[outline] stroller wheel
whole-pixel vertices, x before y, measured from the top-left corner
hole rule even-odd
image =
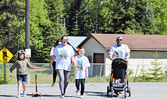
[[[111,97],[113,97],[113,92],[111,92]]]
[[[127,92],[129,93],[129,97],[131,97],[131,88],[129,86]]]
[[[108,85],[107,88],[107,97],[109,97],[109,91],[110,93],[109,87]]]
[[[125,88],[124,91],[124,98],[126,98],[127,92]]]
[[[114,91],[114,92],[116,95],[117,97],[119,95],[119,91]]]

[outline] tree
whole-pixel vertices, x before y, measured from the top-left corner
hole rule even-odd
[[[152,7],[153,9],[154,17],[154,21],[156,24],[158,30],[158,34],[166,35],[167,33],[166,34],[167,28],[167,5],[166,0],[148,0],[148,1]]]
[[[0,1],[0,23],[2,23],[2,25],[0,27],[1,33],[1,37],[0,37],[3,41],[1,45],[3,46],[7,46],[10,51],[14,54],[20,49],[24,49],[25,47],[25,25],[24,27],[25,23],[24,17],[25,15],[25,1],[23,0],[13,1],[15,0],[3,0],[5,1]],[[37,50],[43,48],[43,44],[44,37],[42,36],[43,28],[49,26],[50,24],[50,20],[48,20],[47,11],[45,8],[45,4],[44,0],[30,0],[30,43],[32,51],[32,57],[33,60],[36,55],[36,52],[33,52],[35,50]],[[14,59],[13,57],[13,59],[12,62]],[[6,42],[7,41],[9,42]]]
[[[162,72],[161,62],[158,61],[158,56],[159,58],[157,51],[156,52],[154,55],[154,61],[151,62],[151,65],[154,67],[150,68],[149,69],[149,73],[146,73],[149,75],[149,79],[153,82],[164,81],[165,77],[165,75],[163,71]]]
[[[0,1],[0,24],[1,22],[0,31],[0,36],[1,42],[0,46],[3,47],[5,46],[6,47],[14,54],[15,54],[17,50],[23,48],[24,46],[24,33],[25,35],[24,30],[24,22],[25,24],[24,17],[25,10],[24,7],[24,2],[23,2],[24,0],[17,1],[9,0],[2,0],[4,1]]]
[[[57,39],[61,39],[59,38],[63,35],[67,35],[66,30],[64,26],[65,22],[64,15],[64,5],[62,0],[45,0],[46,4],[45,6],[48,12],[47,14],[48,18],[49,22],[50,20],[50,25],[42,27],[43,28],[42,35],[44,37],[43,44],[44,42],[43,48],[37,51],[36,49],[34,52],[39,52],[39,54],[35,55],[37,57],[34,57],[37,62],[49,62],[51,58],[50,56],[50,52],[51,48],[56,42]],[[42,59],[44,60],[41,60]]]

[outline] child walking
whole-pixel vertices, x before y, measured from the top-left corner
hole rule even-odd
[[[77,90],[76,93],[77,97],[79,93],[80,88],[79,90],[80,84],[81,82],[81,88],[80,97],[83,98],[83,96],[85,88],[85,78],[88,78],[88,67],[90,67],[90,64],[88,59],[85,55],[84,57],[85,52],[84,48],[81,48],[79,51],[79,56],[78,54],[75,58],[76,62],[75,73],[75,85]]]
[[[21,97],[20,96],[21,86],[21,82],[23,86],[23,94],[24,98],[26,95],[25,88],[26,90],[26,85],[25,85],[27,81],[28,68],[34,69],[36,67],[31,67],[31,65],[27,59],[26,59],[24,50],[19,50],[18,53],[17,59],[16,60],[10,69],[11,74],[12,72],[16,67],[17,69],[17,73],[16,71],[17,75],[17,84],[18,82],[17,91],[18,91],[17,98]]]

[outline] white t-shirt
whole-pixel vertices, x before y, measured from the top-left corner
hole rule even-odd
[[[74,52],[73,48],[69,45],[67,44],[66,46],[58,45],[55,49],[54,54],[56,57],[56,69],[63,69],[69,71],[71,71],[71,57],[74,56]]]
[[[52,47],[50,53],[51,58],[54,54],[54,51],[55,47]]]
[[[119,47],[116,45],[112,46],[109,52],[110,55],[112,52],[113,58],[122,58],[123,59],[127,57],[127,53],[131,51],[130,50],[128,46],[124,44],[123,44]]]
[[[75,57],[75,61],[76,61],[76,67],[75,67],[75,79],[85,79],[86,78],[86,69],[87,67],[90,67],[90,64],[88,58],[86,56],[83,56],[82,57],[78,55],[78,56]],[[78,67],[80,68],[80,70],[78,70]],[[77,66],[79,66],[77,67]]]

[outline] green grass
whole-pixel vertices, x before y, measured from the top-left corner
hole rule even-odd
[[[38,78],[37,80],[38,84],[51,84],[52,82],[52,70],[48,69],[50,68],[44,67],[40,67],[42,68],[38,70],[37,73]],[[106,77],[104,76],[100,77],[100,78],[97,76],[93,77],[89,77],[89,80],[95,83],[108,83],[110,78],[110,75]],[[7,71],[7,84],[17,84],[16,72],[16,68],[14,71],[13,69],[13,73],[12,75],[16,76],[12,79],[9,77],[11,74],[9,71],[10,66],[7,66],[6,73]],[[35,84],[35,69],[31,69],[30,72],[30,84]],[[70,79],[70,83],[74,83],[75,82],[74,78],[74,74],[70,74],[73,75]],[[2,65],[0,68],[1,77],[0,75],[1,78],[0,78],[3,83],[2,79],[3,67]],[[129,78],[129,82],[134,82],[134,77],[132,76],[130,77]],[[60,82],[59,81],[58,75],[57,78],[56,83]],[[135,82],[138,82],[138,78],[137,77]],[[86,78],[86,83],[88,83],[88,81]],[[164,82],[163,80],[162,82]]]

